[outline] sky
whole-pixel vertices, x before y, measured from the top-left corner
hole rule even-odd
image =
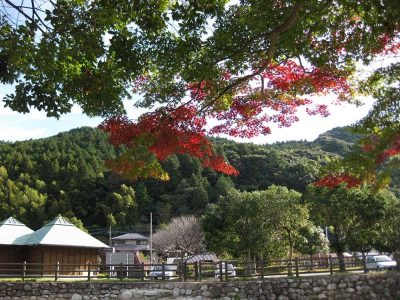
[[[0,140],[10,142],[48,137],[72,129],[85,126],[96,127],[102,120],[102,118],[89,118],[82,113],[79,107],[74,107],[71,113],[64,115],[59,119],[46,117],[45,113],[34,110],[27,114],[23,114],[11,111],[9,108],[4,108],[2,103],[0,103]],[[309,116],[304,112],[300,112],[300,121],[288,128],[278,128],[272,124],[272,134],[255,138],[249,141],[259,144],[265,144],[283,141],[296,140],[306,140],[311,141],[317,138],[321,134],[335,127],[351,125],[365,116],[372,106],[372,99],[364,98],[365,105],[358,107],[354,105],[345,103],[340,105],[334,105],[330,106],[331,115],[325,118],[318,116]],[[129,118],[135,118],[144,110],[133,109],[131,101],[126,101],[125,104]],[[9,86],[4,86],[0,85],[0,100],[7,94],[13,92],[13,88]],[[237,141],[246,142],[250,140],[236,139]],[[331,100],[323,100],[329,103]]]

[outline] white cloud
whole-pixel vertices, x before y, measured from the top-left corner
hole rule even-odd
[[[46,129],[44,128],[25,129],[23,128],[11,127],[5,128],[3,125],[3,128],[0,133],[0,140],[5,141],[13,141],[22,140],[35,139],[43,137],[46,133]]]
[[[26,121],[34,121],[47,120],[48,118],[45,113],[39,111],[35,109],[32,109],[29,113],[25,114],[16,112],[11,110],[11,109],[4,107],[0,107],[0,117],[7,117],[11,119],[11,117],[13,122],[18,122],[18,123]]]

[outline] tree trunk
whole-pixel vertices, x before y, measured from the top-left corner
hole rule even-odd
[[[250,276],[251,274],[251,255],[250,250],[248,250],[247,257],[245,265],[245,275]]]
[[[366,252],[364,251],[362,251],[362,259],[363,269],[364,273],[367,273],[368,271],[366,267]]]
[[[345,272],[346,270],[345,262],[344,260],[344,256],[343,252],[337,252],[337,256],[339,261],[339,271],[341,272]]]
[[[395,250],[397,251],[394,251],[393,256],[394,260],[395,260],[397,265],[396,266],[396,270],[400,270],[400,252],[399,250]]]
[[[289,244],[289,254],[288,271],[288,276],[292,276],[293,274],[292,264],[293,250],[293,243],[291,235],[289,230],[287,229]]]

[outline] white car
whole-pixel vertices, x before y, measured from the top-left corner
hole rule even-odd
[[[153,266],[148,275],[149,278],[152,279],[165,279],[169,280],[170,279],[174,279],[177,275],[177,265],[164,265],[164,277],[163,274],[163,269],[162,265],[155,265],[157,266]]]
[[[376,270],[389,269],[395,269],[397,264],[396,263],[396,262],[386,255],[372,255],[366,257],[366,265],[367,269]]]
[[[228,276],[233,277],[237,276],[236,275],[236,271],[233,265],[231,264],[227,264],[227,270]],[[218,278],[220,277],[220,268],[219,264],[217,264],[215,270],[215,277]],[[222,276],[225,276],[225,263],[222,263]]]

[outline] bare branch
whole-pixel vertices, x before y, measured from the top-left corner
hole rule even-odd
[[[35,13],[35,4],[34,0],[31,0],[32,14],[32,19],[34,19]]]
[[[18,24],[18,19],[20,14],[22,15],[34,25],[35,25],[35,29],[36,28],[44,34],[46,34],[46,31],[37,23],[39,22],[47,29],[45,30],[49,30],[51,29],[43,20],[38,13],[38,11],[42,11],[35,6],[35,1],[31,0],[31,7],[24,6],[22,2],[21,5],[17,5],[12,2],[13,1],[7,0],[2,0],[6,3],[12,8],[16,10],[18,13],[17,22]],[[25,9],[31,9],[32,11],[32,16],[30,16],[23,10]],[[3,4],[3,8],[7,8],[4,6]],[[36,15],[36,20],[35,18]]]
[[[36,24],[35,20],[26,13],[25,12],[22,7],[23,6],[18,6],[13,3],[12,2],[8,0],[3,0],[18,12],[18,13],[22,15],[28,20],[32,22],[32,24]],[[46,33],[43,29],[38,26],[35,26],[44,34]]]
[[[202,229],[200,224],[196,217],[192,216],[184,216],[172,219],[171,223],[165,228],[157,231],[153,236],[153,246],[156,251],[164,254],[171,251],[181,251],[191,255],[202,253],[204,250],[204,238]]]

